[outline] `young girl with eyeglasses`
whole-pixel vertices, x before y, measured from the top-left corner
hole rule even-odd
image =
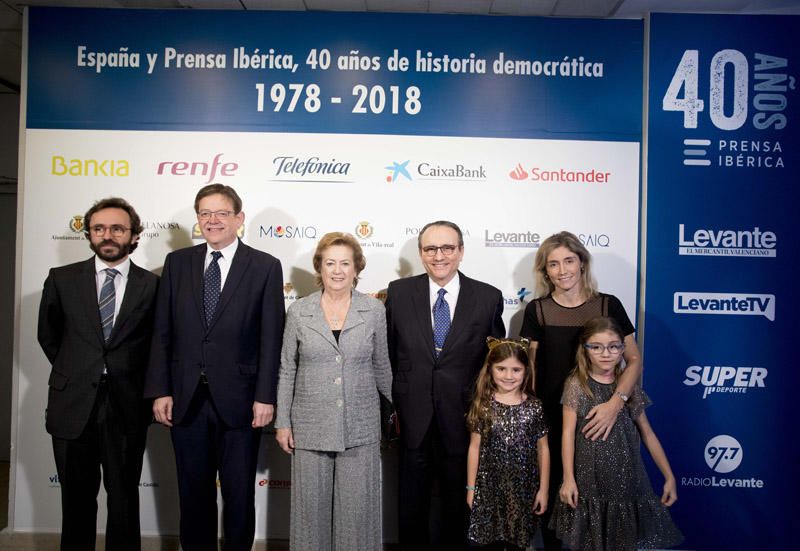
[[[591,319],[584,327],[576,354],[576,367],[565,383],[562,399],[563,415],[562,449],[563,481],[559,492],[560,502],[555,504],[550,525],[565,546],[574,550],[618,551],[669,547],[682,542],[682,535],[672,521],[668,509],[677,499],[676,482],[665,453],[644,412],[651,402],[639,385],[634,387],[608,439],[594,441],[579,436],[589,410],[597,404],[607,401],[615,393],[625,347],[623,333],[618,324],[608,316]],[[640,452],[640,437],[665,479],[660,500],[654,493],[643,464]]]
[[[467,418],[471,436],[468,454],[467,479],[467,503],[471,509],[468,535],[470,543],[497,549],[526,549],[539,523],[536,515],[540,515],[547,509],[550,459],[547,437],[547,428],[543,416],[541,401],[533,395],[533,371],[529,358],[529,341],[525,339],[497,339],[489,337],[487,341],[489,351],[476,382],[473,400]]]

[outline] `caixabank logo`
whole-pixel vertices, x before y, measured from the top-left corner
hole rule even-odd
[[[709,395],[732,396],[740,396],[752,391],[765,388],[768,371],[765,367],[708,365],[691,365],[686,369],[683,384],[688,387],[694,387],[702,390],[702,398],[706,399]]]
[[[765,488],[764,480],[756,477],[743,477],[733,474],[743,463],[745,456],[745,451],[739,441],[731,435],[721,434],[711,438],[707,443],[703,452],[706,466],[713,474],[706,472],[693,476],[681,476],[681,487],[705,487],[723,489],[735,488],[752,489],[756,490]]]

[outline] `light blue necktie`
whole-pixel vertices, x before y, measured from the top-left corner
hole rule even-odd
[[[214,315],[221,292],[221,272],[218,262],[223,253],[218,251],[211,252],[212,260],[205,272],[204,277],[204,301],[205,319],[209,326]]]
[[[438,297],[433,306],[434,329],[433,333],[435,350],[434,351],[437,358],[440,354],[451,325],[450,312],[449,306],[444,297],[447,291],[442,287],[438,292]]]
[[[106,272],[106,278],[102,285],[98,302],[102,329],[105,342],[108,342],[113,328],[115,308],[115,278],[119,273],[116,269],[110,268],[102,270]]]

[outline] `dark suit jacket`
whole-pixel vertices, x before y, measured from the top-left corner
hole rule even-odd
[[[199,382],[201,370],[205,371],[214,405],[222,419],[229,427],[238,428],[250,425],[253,417],[252,408],[254,401],[275,404],[284,318],[283,278],[280,260],[240,242],[233,259],[212,322],[206,327],[203,305],[203,278],[206,243],[170,253],[166,258],[157,303],[154,333],[145,385],[145,396],[151,398],[173,396],[173,423],[181,423]]]
[[[90,418],[104,366],[107,371],[107,384],[110,397],[120,408],[126,432],[144,431],[151,416],[150,405],[143,400],[143,382],[149,351],[158,278],[153,274],[131,263],[125,294],[108,343],[104,342],[99,312],[94,257],[85,261],[51,269],[45,282],[39,311],[38,340],[52,366],[50,377],[46,424],[47,431],[57,438],[72,439],[79,437]]]
[[[428,274],[393,281],[389,284],[386,302],[389,351],[393,374],[393,397],[398,413],[403,444],[410,449],[419,447],[434,415],[438,423],[445,448],[450,453],[466,454],[469,438],[465,420],[474,382],[487,354],[486,336],[505,337],[505,328],[502,320],[503,300],[499,290],[485,283],[471,279],[460,273],[460,289],[451,327],[438,360],[434,354]]]

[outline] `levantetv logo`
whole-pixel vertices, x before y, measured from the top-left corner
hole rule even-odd
[[[759,227],[755,227],[751,230],[729,230],[697,229],[687,238],[685,224],[679,224],[679,255],[722,256],[771,257],[776,257],[777,238],[774,232],[768,231],[762,231]]]
[[[674,313],[681,314],[709,314],[732,315],[762,315],[772,322],[775,318],[775,296],[771,294],[716,293],[690,292],[674,292]]]

